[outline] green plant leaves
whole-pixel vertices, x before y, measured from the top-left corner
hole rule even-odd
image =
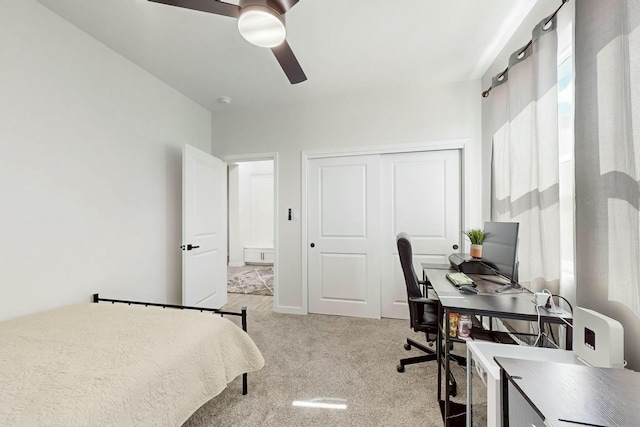
[[[486,235],[482,229],[469,229],[462,232],[465,234],[472,244],[482,244]]]

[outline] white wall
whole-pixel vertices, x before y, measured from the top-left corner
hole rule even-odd
[[[244,248],[256,248],[265,249],[274,247],[273,213],[274,161],[250,161],[230,164],[229,173],[229,266],[236,267],[244,265]]]
[[[279,205],[276,210],[278,225],[278,285],[276,307],[277,311],[304,312],[302,296],[301,222],[287,220],[287,209],[301,210],[301,151],[383,146],[398,144],[411,144],[452,139],[468,139],[470,159],[481,158],[480,141],[480,81],[472,81],[439,86],[412,92],[388,92],[353,94],[316,100],[300,104],[251,110],[234,110],[213,114],[213,153],[217,156],[272,152],[279,152],[278,171]],[[469,213],[465,224],[480,224],[481,164],[473,160],[466,168],[465,175],[471,189]]]
[[[7,318],[65,304],[88,301],[94,291],[110,297],[178,302],[180,297],[181,259],[179,247],[181,239],[181,146],[186,142],[210,152],[211,130],[210,113],[76,28],[33,0],[0,0],[0,211],[0,318]]]
[[[242,231],[240,213],[240,166],[237,164],[230,163],[228,170],[228,266],[233,267],[239,267],[244,266],[244,244],[241,237]]]
[[[251,162],[239,163],[240,173],[240,210],[242,237],[242,247],[267,249],[273,247],[273,161],[257,161]]]

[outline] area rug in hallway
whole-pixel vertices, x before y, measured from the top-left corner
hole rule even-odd
[[[243,267],[229,267],[228,272],[227,291],[230,293],[235,293],[259,295],[274,295],[273,290],[273,266],[267,266],[247,265]]]

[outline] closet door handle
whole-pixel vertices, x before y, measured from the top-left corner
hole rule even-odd
[[[316,247],[315,246],[315,243],[311,243],[310,246],[312,248]]]

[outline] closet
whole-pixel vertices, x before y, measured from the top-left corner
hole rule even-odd
[[[309,312],[316,313],[377,318],[381,317],[408,318],[406,290],[397,252],[395,237],[401,231],[411,234],[414,253],[414,265],[419,278],[423,276],[419,267],[422,262],[447,263],[447,257],[461,244],[461,151],[456,149],[392,154],[357,155],[351,156],[312,158],[307,161],[307,227],[308,237],[307,260]]]

